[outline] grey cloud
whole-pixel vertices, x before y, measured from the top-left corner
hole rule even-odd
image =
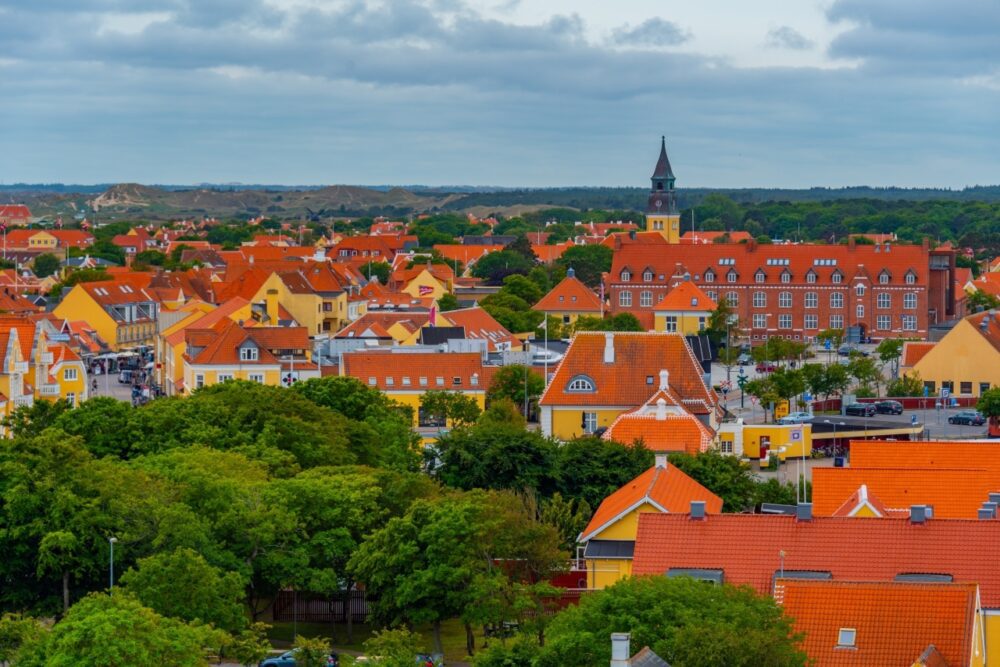
[[[622,45],[647,46],[670,46],[680,44],[690,40],[691,34],[675,23],[658,17],[654,17],[646,20],[637,26],[624,25],[614,30],[612,35],[615,42]]]
[[[790,26],[780,26],[769,31],[767,35],[766,42],[769,46],[779,48],[784,48],[796,50],[806,50],[811,49],[815,43]]]

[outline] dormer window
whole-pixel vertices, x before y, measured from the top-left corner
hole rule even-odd
[[[862,283],[858,283],[855,288],[857,297],[864,297],[866,290],[866,286]]]
[[[781,283],[790,283],[792,275],[787,269],[782,272],[781,277]]]
[[[817,278],[817,274],[811,269],[806,273],[806,283],[812,284],[816,283]]]
[[[576,376],[570,380],[567,386],[567,392],[591,392],[595,391],[595,386],[593,380],[585,376]]]
[[[257,361],[259,358],[259,351],[257,347],[251,345],[240,348],[240,361]]]
[[[916,284],[916,274],[911,270],[905,274],[905,280],[906,284]]]
[[[758,270],[755,274],[755,283],[764,283],[766,280],[766,274],[762,270]]]
[[[646,282],[652,282],[653,280],[654,274],[651,270],[647,269],[643,274],[643,281]]]
[[[888,284],[891,278],[889,273],[884,270],[879,274],[879,284]]]
[[[623,282],[627,282],[631,280],[631,272],[627,269],[626,269],[621,272],[620,277]]]
[[[738,278],[738,274],[732,268],[727,274],[727,281],[730,283],[736,283]]]
[[[843,274],[837,269],[831,276],[831,283],[838,284],[842,283],[843,278]]]
[[[711,270],[707,270],[704,275],[704,282],[711,283],[715,281],[715,273]]]

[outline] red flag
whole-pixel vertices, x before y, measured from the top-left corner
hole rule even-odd
[[[429,326],[436,326],[436,305],[430,308],[429,315]]]
[[[433,286],[428,286],[422,285],[418,287],[418,292],[419,296],[427,296],[433,294]]]

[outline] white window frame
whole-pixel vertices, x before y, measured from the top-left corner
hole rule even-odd
[[[830,309],[838,309],[843,308],[844,304],[844,296],[843,292],[830,292]]]
[[[778,314],[778,329],[792,329],[792,314]]]
[[[913,310],[917,309],[918,297],[916,293],[904,293],[903,298],[903,308],[907,310]]]
[[[667,332],[676,332],[678,325],[678,320],[677,316],[670,315],[665,317],[664,330]]]
[[[891,294],[887,292],[883,292],[876,295],[877,308],[882,309],[891,309]]]
[[[752,317],[752,328],[757,329],[766,329],[767,325],[767,315],[763,313],[755,313]]]
[[[916,283],[916,275],[911,271],[906,274],[905,279],[905,283],[911,285]]]
[[[620,275],[621,280],[624,282],[629,282],[631,279],[631,272],[627,270],[623,270]]]
[[[804,308],[818,308],[818,292],[806,292],[804,296]]]
[[[234,375],[230,373],[217,373],[217,383],[222,384],[222,383],[234,380]]]
[[[598,417],[596,412],[583,412],[582,423],[584,432],[590,434],[595,432],[598,427]]]
[[[240,361],[246,362],[251,361],[259,361],[259,349],[253,346],[248,346],[240,348]]]
[[[727,304],[732,307],[735,307],[739,305],[739,292],[735,291],[729,291],[726,295]]]
[[[754,308],[766,308],[767,304],[767,297],[765,292],[761,291],[757,291],[753,293],[752,302]]]
[[[194,379],[195,389],[204,387],[205,383],[205,376],[202,374],[195,374]]]
[[[811,330],[818,330],[818,315],[814,313],[804,315],[804,329]]]
[[[632,307],[632,295],[631,291],[627,290],[623,290],[619,292],[619,307]]]
[[[251,373],[247,375],[250,382],[255,382],[260,384],[264,384],[264,380],[265,378],[264,374],[260,373]]]
[[[793,298],[791,291],[784,291],[779,293],[778,304],[780,308],[792,308]]]
[[[654,278],[654,274],[651,270],[646,270],[643,274],[643,281],[646,282],[652,282]]]
[[[652,307],[653,303],[653,295],[651,291],[647,290],[640,291],[640,307]]]
[[[594,383],[590,378],[582,376],[579,376],[572,378],[567,386],[567,391],[572,392],[594,392],[596,389]]]
[[[864,283],[858,283],[855,287],[856,297],[864,297],[866,292],[866,287]]]
[[[76,368],[66,368],[63,372],[63,381],[74,381],[78,380],[78,372]]]
[[[902,329],[905,331],[917,331],[917,319],[916,315],[902,315]]]
[[[707,283],[711,283],[715,282],[715,272],[710,269],[704,273],[704,281]]]
[[[844,316],[839,314],[835,314],[830,316],[830,329],[843,329],[844,325]]]
[[[738,280],[738,275],[734,270],[730,270],[727,274],[727,281],[730,283],[736,283]]]
[[[831,282],[834,284],[841,284],[843,280],[843,276],[839,271],[835,271],[831,276]]]
[[[755,283],[762,284],[766,282],[766,275],[764,271],[758,270],[755,274]]]
[[[856,304],[856,318],[859,320],[865,318],[865,306],[862,304]]]
[[[810,284],[814,284],[817,280],[817,276],[814,271],[810,270],[806,275],[806,282]]]
[[[876,329],[882,331],[887,331],[891,329],[891,315],[877,315],[876,320]]]

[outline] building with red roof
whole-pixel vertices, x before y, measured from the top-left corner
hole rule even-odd
[[[708,326],[710,315],[717,309],[717,303],[692,281],[683,279],[668,291],[654,308],[654,330],[673,333],[677,332],[687,335],[696,335],[704,331]]]
[[[985,311],[961,319],[932,347],[924,351],[906,372],[913,377],[919,377],[930,396],[938,396],[942,390],[947,390],[949,395],[976,397],[997,384],[1000,373],[1000,311]]]
[[[522,342],[503,326],[485,310],[480,307],[474,307],[454,310],[443,313],[439,316],[439,326],[445,326],[449,323],[453,326],[463,328],[465,339],[485,341],[488,352],[518,351],[523,348]]]
[[[28,225],[31,221],[32,216],[28,206],[21,204],[7,204],[5,205],[0,205],[0,224],[9,227]]]
[[[76,284],[52,312],[58,317],[72,321],[84,321],[115,350],[140,345],[152,345],[160,306],[158,299],[139,285],[143,281],[126,275],[119,279]],[[153,277],[149,274],[145,274],[149,280]]]
[[[704,244],[727,243],[741,243],[749,241],[753,238],[749,232],[743,231],[693,231],[689,230],[681,235],[680,239],[680,243],[685,244]]]
[[[93,244],[95,237],[88,232],[81,230],[39,229],[13,229],[6,232],[6,246],[8,251],[26,251],[34,253],[51,252],[59,252],[69,248],[86,248]]]
[[[603,317],[604,305],[596,293],[575,277],[575,271],[570,267],[565,278],[561,281],[532,307],[532,310],[543,312],[548,317],[558,318],[564,325],[573,325],[580,316]]]

